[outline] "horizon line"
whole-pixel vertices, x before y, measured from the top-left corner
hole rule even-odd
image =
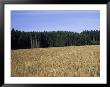
[[[80,33],[84,31],[100,31],[100,28],[99,30],[95,29],[97,30],[86,30],[86,29],[80,32],[72,31],[67,31],[69,30],[65,31],[66,30],[62,31],[64,30],[58,30],[54,31],[56,30],[52,31],[54,30],[50,31],[45,30],[41,31],[28,31],[20,30],[13,28],[10,30],[14,29],[15,31],[18,30],[16,31],[27,32],[63,32],[61,31],[66,32],[73,32]]]

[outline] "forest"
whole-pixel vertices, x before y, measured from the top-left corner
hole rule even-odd
[[[11,49],[20,49],[35,48],[40,48],[55,47],[73,46],[91,45],[99,45],[100,43],[100,31],[98,30],[85,30],[80,33],[76,32],[66,31],[50,31],[38,32],[32,31],[34,32],[27,32],[16,30],[13,28],[11,31]]]

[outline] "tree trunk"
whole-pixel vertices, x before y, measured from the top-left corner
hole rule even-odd
[[[33,47],[32,44],[32,35],[30,39],[31,39],[31,49]]]
[[[36,38],[36,48],[38,48],[38,43]]]
[[[33,42],[32,48],[34,48],[34,39],[33,41],[32,44]]]

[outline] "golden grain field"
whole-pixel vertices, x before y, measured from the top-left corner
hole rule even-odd
[[[14,77],[99,77],[100,75],[100,45],[90,45],[86,46],[77,46],[59,47],[41,48],[26,49],[12,50],[11,53],[11,76]]]

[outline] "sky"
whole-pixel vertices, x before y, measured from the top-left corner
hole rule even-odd
[[[12,11],[11,12],[11,29],[14,28],[14,29],[28,32],[31,31],[67,31],[78,32],[82,32],[84,30],[100,30],[100,11],[98,10],[26,10],[28,11],[24,10],[17,10],[19,11],[14,10]]]

